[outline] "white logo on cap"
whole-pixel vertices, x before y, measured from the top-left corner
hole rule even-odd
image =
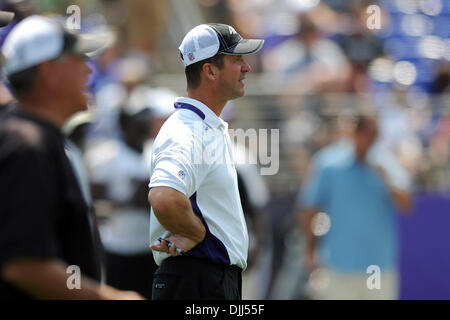
[[[236,34],[237,33],[233,27],[231,26],[227,27],[229,28],[229,31],[231,35],[234,34]]]

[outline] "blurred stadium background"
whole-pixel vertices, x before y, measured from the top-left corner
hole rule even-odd
[[[312,154],[336,139],[341,118],[364,106],[376,110],[379,116],[382,142],[389,146],[414,179],[414,213],[409,217],[399,217],[400,255],[400,299],[450,299],[450,232],[450,149],[450,1],[446,0],[194,0],[35,0],[1,0],[2,9],[16,11],[18,20],[33,13],[58,14],[65,20],[72,15],[66,11],[71,4],[81,7],[81,29],[86,32],[106,28],[116,34],[117,43],[91,64],[93,70],[90,85],[93,96],[89,121],[94,124],[83,137],[87,142],[118,136],[117,116],[130,88],[143,84],[150,88],[158,88],[161,98],[185,95],[185,79],[177,48],[184,34],[195,25],[207,22],[220,22],[233,25],[244,37],[264,38],[266,42],[262,52],[248,59],[253,70],[246,80],[246,96],[233,102],[224,110],[224,116],[235,128],[280,129],[279,172],[275,175],[261,177],[268,191],[263,203],[268,222],[260,240],[266,247],[256,259],[252,269],[257,271],[244,282],[244,298],[267,299],[308,299],[309,276],[302,264],[302,235],[297,226],[296,200]],[[381,28],[370,30],[367,25],[369,4],[381,7]],[[98,202],[98,214],[108,216],[108,206]],[[1,43],[13,25],[0,29]],[[2,102],[9,99],[8,92],[2,88],[0,95]]]

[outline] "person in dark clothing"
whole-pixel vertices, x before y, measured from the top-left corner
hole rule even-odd
[[[96,41],[85,42],[87,38],[69,32],[53,20],[39,16],[31,16],[21,21],[10,33],[3,46],[4,70],[14,94],[18,101],[12,111],[1,112],[0,121],[0,255],[0,299],[141,299],[139,294],[132,292],[125,292],[100,284],[101,270],[101,247],[94,217],[90,212],[82,193],[71,164],[66,156],[65,141],[60,128],[73,113],[88,108],[84,88],[90,71],[85,62],[85,54],[101,47],[105,43]]]

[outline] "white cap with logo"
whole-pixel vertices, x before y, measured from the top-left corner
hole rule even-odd
[[[2,53],[4,61],[3,68],[7,76],[22,71],[46,61],[57,58],[65,53],[76,53],[91,56],[99,53],[113,43],[114,39],[113,34],[78,34],[66,29],[57,21],[53,19],[37,15],[33,15],[23,20],[17,24],[7,37],[2,48]]]
[[[225,54],[244,55],[255,53],[261,49],[264,43],[264,40],[256,39],[243,39],[242,36],[237,33],[233,27],[225,24],[213,23],[202,24],[195,27],[187,33],[179,47],[179,49],[184,66],[186,67],[197,62],[207,59],[214,56],[219,53]]]

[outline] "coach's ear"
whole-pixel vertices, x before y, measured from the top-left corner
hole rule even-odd
[[[203,73],[206,77],[208,79],[211,81],[215,81],[217,77],[218,72],[218,68],[214,65],[210,63],[205,63],[202,68]]]

